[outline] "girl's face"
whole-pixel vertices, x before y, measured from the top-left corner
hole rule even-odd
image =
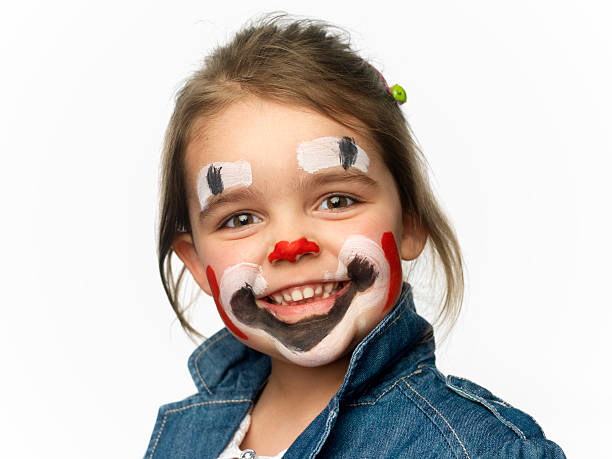
[[[272,356],[306,366],[324,365],[350,352],[379,322],[390,310],[401,290],[402,278],[400,257],[411,259],[419,256],[427,237],[421,232],[415,232],[402,215],[400,201],[394,180],[372,142],[333,120],[307,109],[248,97],[202,123],[196,123],[185,156],[188,202],[192,232],[178,234],[173,246],[201,288],[213,297],[227,328],[246,345]]]

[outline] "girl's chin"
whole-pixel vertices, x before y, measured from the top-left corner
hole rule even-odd
[[[315,299],[299,304],[276,304],[266,301],[266,297],[256,300],[257,306],[261,309],[265,309],[282,322],[289,324],[293,324],[313,316],[324,316],[331,310],[337,297],[345,293],[349,289],[350,281],[346,281],[340,289],[326,298]]]
[[[289,362],[305,367],[320,367],[333,364],[337,362],[344,362],[347,366],[351,356],[355,348],[361,339],[355,334],[353,329],[349,327],[344,335],[335,337],[333,341],[327,344],[323,343],[304,353],[292,353],[282,352],[282,357]]]

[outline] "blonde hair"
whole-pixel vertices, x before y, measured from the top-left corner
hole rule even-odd
[[[185,273],[184,265],[176,278],[171,270],[172,242],[178,231],[191,231],[188,211],[184,155],[195,121],[202,126],[206,125],[205,121],[247,94],[286,104],[297,105],[312,109],[368,136],[376,143],[386,165],[396,182],[404,215],[409,215],[414,225],[427,232],[430,249],[435,261],[442,264],[445,287],[435,322],[445,323],[450,329],[458,316],[462,302],[464,285],[462,255],[455,233],[441,209],[429,184],[426,162],[397,103],[391,95],[377,70],[352,50],[347,35],[340,29],[320,21],[305,19],[295,20],[284,15],[264,16],[248,24],[226,45],[217,47],[205,60],[203,66],[187,79],[177,95],[175,108],[166,131],[161,170],[161,189],[158,240],[159,269],[167,296],[182,326],[189,335],[203,336],[186,320],[185,313],[189,306],[181,306],[179,296]]]

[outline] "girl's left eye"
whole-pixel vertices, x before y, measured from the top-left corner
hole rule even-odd
[[[222,228],[238,228],[250,225],[250,224],[257,223],[262,221],[262,219],[250,213],[239,213],[241,214],[236,214],[232,216],[222,224]]]
[[[348,196],[342,195],[333,195],[324,199],[321,203],[317,208],[317,210],[330,210],[341,209],[349,207],[353,205],[356,201]]]

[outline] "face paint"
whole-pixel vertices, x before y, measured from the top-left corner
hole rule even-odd
[[[209,188],[212,194],[215,195],[220,194],[223,190],[223,181],[221,176],[221,172],[222,166],[210,165],[207,172],[206,177]]]
[[[262,337],[274,344],[279,352],[287,359],[301,365],[312,366],[322,365],[338,358],[350,344],[355,336],[365,336],[368,321],[365,317],[381,315],[389,287],[390,269],[385,252],[378,244],[364,236],[354,235],[346,240],[338,255],[338,267],[332,279],[339,283],[339,290],[327,298],[321,298],[302,304],[275,304],[265,291],[267,285],[262,273],[262,267],[251,263],[241,263],[225,270],[221,280],[219,303],[225,310],[228,321],[240,324],[242,331]]]
[[[207,266],[206,273],[213,297],[219,313],[223,321],[231,332],[243,340],[249,339],[234,323],[226,311],[223,305],[228,303],[233,292],[247,284],[254,292],[261,293],[267,286],[265,280],[261,274],[261,267],[251,263],[242,263],[226,269],[222,277],[221,286],[219,287],[214,270],[211,266]]]
[[[290,243],[287,241],[279,241],[275,246],[273,251],[268,255],[268,259],[271,263],[277,260],[286,260],[294,263],[302,254],[311,253],[317,254],[319,251],[319,247],[315,242],[309,241],[304,237],[299,239]]]
[[[225,270],[220,285],[220,299],[223,305],[230,304],[232,298],[236,291],[246,286],[253,291],[254,295],[260,295],[265,291],[267,284],[262,273],[262,267],[253,263],[241,263],[230,267]]]
[[[346,170],[355,164],[357,159],[358,151],[357,147],[354,142],[350,137],[345,136],[339,141],[338,145],[340,152],[340,160],[342,167]]]
[[[346,137],[326,137],[320,138],[307,142],[302,142],[298,147],[297,152],[297,156],[299,167],[309,173],[315,173],[322,169],[339,166],[342,166],[345,170],[353,166],[366,174],[370,161],[368,156],[364,150],[354,143],[353,139]]]
[[[249,338],[239,329],[234,324],[228,316],[225,311],[220,301],[220,290],[217,281],[215,273],[211,266],[207,266],[206,271],[207,278],[211,289],[214,301],[217,307],[218,312],[223,321],[230,331],[240,338],[246,340]]]
[[[250,186],[252,182],[252,177],[250,164],[245,161],[238,161],[234,162],[217,162],[206,165],[200,170],[197,180],[197,192],[202,212],[207,208],[207,202],[210,197],[221,193],[226,189],[238,186]]]
[[[389,283],[390,271],[388,263],[384,252],[378,244],[364,236],[358,235],[353,235],[346,240],[339,254],[339,263],[336,273],[331,278],[334,280],[345,278],[348,264],[355,257],[359,256],[370,260],[378,274],[378,279],[376,283],[368,293],[367,299],[377,304],[387,291],[387,287]]]
[[[262,329],[273,336],[289,349],[298,352],[307,352],[319,343],[344,317],[357,292],[362,292],[373,284],[377,276],[373,266],[368,260],[355,257],[347,267],[348,277],[350,281],[336,296],[322,301],[332,306],[326,314],[314,315],[293,323],[287,323],[279,319],[266,309],[257,307],[254,293],[250,286],[246,286],[235,292],[230,302],[232,311],[238,320],[247,325]]]
[[[383,310],[385,310],[392,304],[399,293],[402,283],[402,271],[401,260],[393,234],[390,232],[385,232],[382,237],[381,243],[384,253],[390,267],[390,272],[389,291],[387,300]]]

